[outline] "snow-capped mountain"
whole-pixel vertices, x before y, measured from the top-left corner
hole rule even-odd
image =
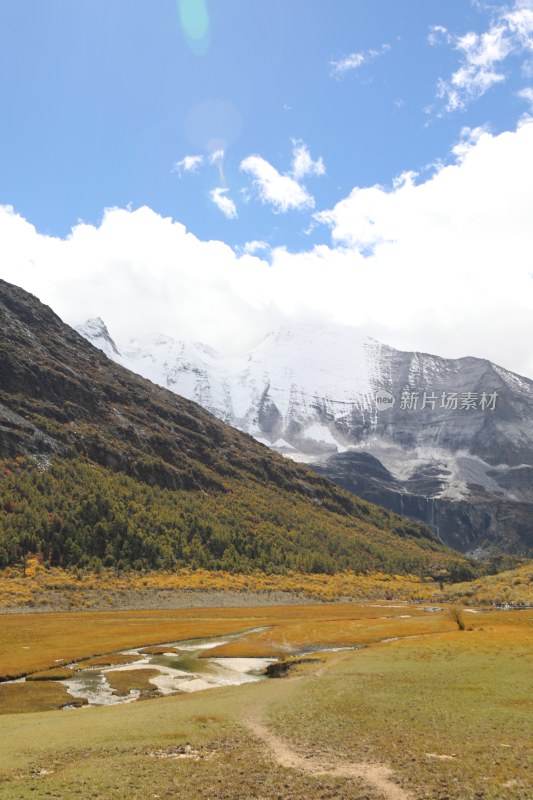
[[[80,326],[77,330],[114,360],[149,379],[201,404],[215,415],[296,460],[305,461],[347,489],[401,513],[426,521],[445,542],[464,550],[487,549],[493,545],[525,553],[532,545],[533,513],[533,382],[486,361],[477,358],[445,359],[426,354],[402,352],[359,335],[350,327],[301,325],[272,332],[245,357],[227,359],[204,344],[158,336],[117,346],[100,318]]]
[[[105,324],[101,318],[94,318],[75,328],[79,333],[115,361],[157,384],[162,385],[189,399],[193,400],[223,420],[231,423],[231,401],[224,360],[217,352],[208,346],[198,342],[178,340],[159,334],[148,337],[142,340],[133,339],[119,348],[111,337]]]
[[[99,316],[95,318],[90,319],[84,324],[76,327],[76,330],[86,339],[91,343],[100,349],[109,357],[113,359],[119,359],[121,355],[109,333],[108,329],[104,322]]]
[[[356,408],[364,421],[373,413],[373,394],[380,381],[379,370],[381,345],[370,339],[362,338],[349,329],[333,329],[328,331],[308,325],[293,331],[284,328],[270,334],[250,353],[240,358],[224,358],[213,349],[201,343],[158,335],[117,345],[111,337],[104,322],[97,317],[76,328],[78,332],[116,361],[147,378],[197,402],[219,417],[274,447],[278,440],[303,453],[341,452],[355,441],[350,433],[350,420]]]

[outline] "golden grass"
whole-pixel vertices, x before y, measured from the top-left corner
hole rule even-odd
[[[295,650],[313,646],[330,647],[365,645],[387,638],[435,634],[454,630],[455,625],[448,617],[446,605],[439,612],[427,613],[421,605],[376,603],[370,604],[334,604],[223,609],[183,609],[159,611],[80,612],[39,615],[9,615],[1,617],[2,635],[0,642],[0,679],[12,678],[57,667],[58,662],[66,663],[79,662],[79,668],[91,666],[111,666],[136,660],[136,656],[122,655],[116,651],[140,647],[157,652],[168,651],[168,646],[161,647],[161,643],[232,634],[263,627],[267,629],[246,634],[204,655],[261,657],[291,654]],[[508,625],[513,619],[533,619],[533,610],[507,612],[493,610],[475,614],[464,612],[467,626],[476,628],[499,624]]]
[[[276,624],[276,629],[299,631],[302,640],[345,623],[348,636],[371,636],[372,627],[396,626],[396,634],[404,634],[422,622],[435,626],[430,635],[372,644],[361,650],[321,654],[320,662],[297,666],[299,680],[269,681],[106,708],[40,714],[37,726],[34,715],[2,716],[0,728],[0,796],[5,800],[53,797],[63,800],[85,795],[93,800],[141,800],[155,796],[244,800],[267,797],[288,800],[382,800],[382,794],[356,780],[324,775],[310,776],[298,770],[280,767],[263,743],[248,731],[244,720],[255,716],[310,764],[316,759],[329,763],[377,762],[390,765],[399,784],[417,800],[529,800],[533,796],[528,751],[531,739],[530,667],[533,611],[467,614],[467,630],[459,632],[446,616],[417,614],[412,620],[398,617],[410,610],[363,606],[311,607],[255,610]],[[178,757],[187,743],[192,747],[194,759]],[[228,615],[228,609],[210,613]],[[394,619],[379,618],[396,614]]]
[[[16,677],[51,667],[60,659],[65,663],[76,662],[126,649],[176,640],[204,636],[212,636],[240,631],[253,626],[255,621],[254,613],[244,616],[240,613],[232,620],[231,610],[216,612],[210,609],[200,609],[193,613],[184,611],[106,612],[78,612],[41,615],[9,615],[1,618],[2,636],[0,643],[0,678]]]
[[[10,615],[2,618],[3,639],[0,645],[0,674],[5,676],[35,673],[48,680],[54,673],[65,676],[54,664],[60,660],[64,663],[78,662],[76,669],[100,666],[113,666],[140,660],[141,656],[121,654],[115,651],[143,645],[150,641],[174,641],[232,633],[268,626],[268,630],[251,633],[206,654],[225,656],[282,656],[307,645],[344,646],[365,643],[391,635],[412,635],[416,633],[428,633],[453,627],[444,614],[430,615],[417,608],[341,604],[343,605],[297,606],[250,609],[206,609],[153,612],[114,612],[35,615]],[[152,653],[167,652],[169,647],[152,646],[144,649]],[[128,677],[115,673],[122,686],[138,688],[127,683]],[[112,654],[86,658],[89,653],[108,650]],[[405,612],[416,614],[412,619],[397,619]],[[15,698],[9,708],[15,709]],[[22,698],[21,709],[27,708]],[[146,680],[140,688],[147,689]],[[132,671],[129,675],[139,680]]]
[[[0,715],[47,711],[53,709],[59,709],[67,705],[83,705],[83,702],[71,696],[63,685],[52,682],[38,683],[23,683],[0,684]]]
[[[533,605],[533,560],[515,569],[502,572],[494,575],[484,576],[473,581],[454,584],[445,588],[444,596],[448,600],[468,604],[474,603],[479,605],[506,604],[516,604]]]
[[[154,684],[150,683],[150,679],[161,675],[159,670],[147,668],[145,669],[110,671],[106,671],[106,678],[109,684],[116,694],[121,696],[125,696],[129,694],[131,690],[138,690],[144,694],[158,694],[158,689]]]
[[[26,677],[26,681],[59,681],[72,678],[73,672],[71,669],[65,668],[57,668],[55,669],[51,669],[41,672],[34,673]]]
[[[110,654],[122,650],[183,640],[231,634],[269,625],[275,631],[247,635],[244,639],[228,647],[224,654],[267,655],[285,651],[286,646],[312,644],[326,645],[357,644],[396,634],[394,619],[380,620],[373,629],[374,633],[366,630],[364,621],[385,616],[395,618],[403,614],[414,614],[414,619],[397,621],[406,634],[453,628],[452,623],[442,614],[428,615],[419,606],[389,607],[385,604],[366,605],[345,603],[334,605],[288,606],[212,609],[206,608],[157,611],[83,612],[40,614],[12,614],[1,617],[2,635],[0,642],[0,678],[16,677],[53,667],[60,661],[67,663],[83,661],[81,666],[102,665],[102,661],[86,661],[103,655],[105,665]],[[113,655],[110,664],[119,663]]]
[[[428,613],[408,607],[393,609],[381,607],[378,614],[362,605],[332,608],[327,618],[321,618],[313,613],[313,607],[309,607],[309,614],[305,618],[292,616],[288,608],[282,621],[264,631],[249,634],[210,650],[203,657],[264,657],[289,655],[299,650],[316,646],[330,648],[367,645],[389,638],[428,635],[454,630],[454,626],[446,612]],[[401,618],[405,614],[413,614],[408,618]],[[338,608],[342,613],[336,613]]]

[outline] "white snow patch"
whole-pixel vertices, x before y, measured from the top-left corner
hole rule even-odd
[[[281,438],[279,438],[274,442],[272,446],[278,448],[282,448],[286,449],[295,450],[295,449],[292,445]]]
[[[338,443],[327,426],[315,423],[305,428],[304,436],[315,441],[334,445],[338,447]]]
[[[271,446],[271,443],[266,439],[262,437],[252,434],[253,438],[260,443],[263,444],[267,446]]]

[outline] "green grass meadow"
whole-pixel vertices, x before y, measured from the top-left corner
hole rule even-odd
[[[360,779],[318,774],[279,765],[266,744],[250,731],[247,721],[256,718],[309,763],[382,763],[391,768],[396,783],[414,800],[530,800],[533,796],[531,668],[531,611],[474,615],[472,630],[437,632],[318,656],[319,660],[296,667],[287,678],[142,701],[120,706],[0,715],[0,799],[7,800],[46,798],[108,800],[164,798],[228,800],[326,800],[383,800],[387,795]]]

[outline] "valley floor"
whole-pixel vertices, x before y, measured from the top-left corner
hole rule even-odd
[[[466,613],[467,629],[459,632],[446,613],[399,603],[353,604],[144,612],[79,612],[68,614],[10,615],[1,618],[0,672],[3,676],[56,666],[58,659],[94,655],[125,646],[156,644],[182,638],[261,628],[218,649],[218,656],[296,654],[315,645],[361,645],[360,649],[314,654],[313,659],[294,667],[285,678],[214,689],[192,695],[181,694],[119,706],[0,715],[0,799],[5,800],[92,798],[96,800],[163,798],[246,800],[529,800],[533,794],[531,754],[532,729],[530,688],[533,610]]]

